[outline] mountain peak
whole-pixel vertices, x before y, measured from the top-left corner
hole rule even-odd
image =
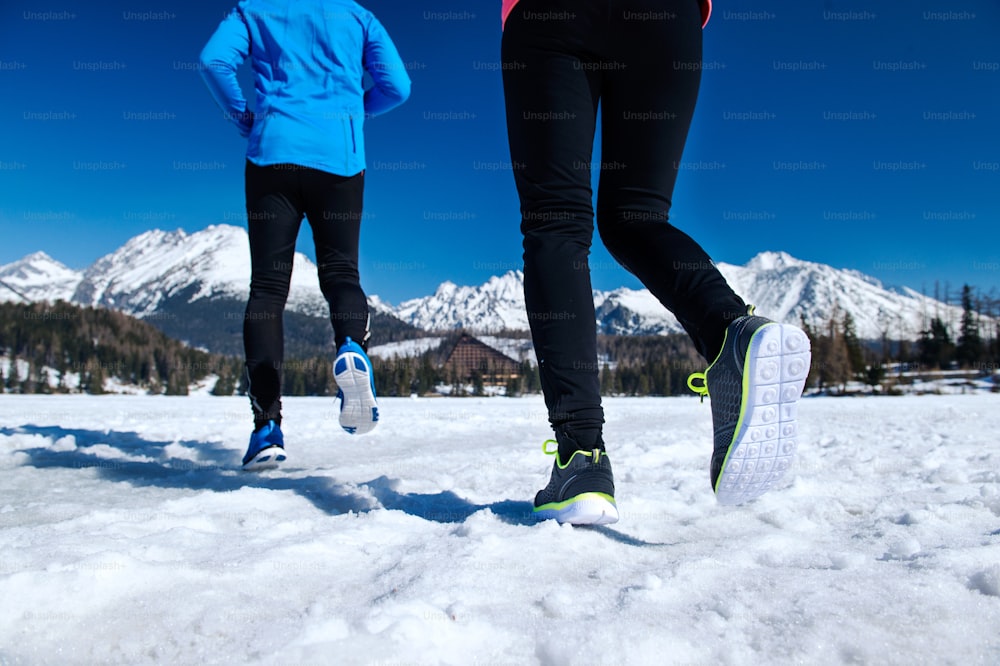
[[[0,280],[3,288],[0,292],[0,299],[18,302],[69,300],[82,278],[82,273],[73,270],[41,251],[37,251],[14,262],[0,267]]]
[[[782,251],[766,251],[758,254],[751,259],[746,265],[747,268],[758,271],[775,270],[804,265],[806,263],[793,257],[787,253]]]
[[[12,271],[17,267],[21,268],[28,267],[35,267],[36,269],[42,267],[53,267],[60,270],[67,271],[73,270],[54,259],[44,251],[36,251],[17,260],[6,265],[0,266],[0,275],[7,274]]]
[[[511,281],[519,283],[523,283],[523,271],[519,269],[517,270],[511,269],[499,276],[494,276],[495,280]]]
[[[482,288],[497,292],[505,293],[513,291],[523,291],[523,273],[520,271],[511,270],[499,276],[492,276]]]
[[[37,251],[22,258],[18,263],[40,263],[38,262],[52,263],[62,265],[61,263],[55,260],[43,251]]]

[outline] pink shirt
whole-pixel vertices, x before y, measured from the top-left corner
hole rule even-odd
[[[700,0],[702,19],[703,19],[702,28],[706,25],[710,16],[712,8],[711,0]],[[518,1],[519,0],[502,0],[502,22],[504,23]]]

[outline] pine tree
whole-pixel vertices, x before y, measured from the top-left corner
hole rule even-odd
[[[237,393],[240,396],[246,396],[249,384],[248,376],[245,370],[245,363],[239,363],[240,370],[238,374]]]
[[[936,317],[931,320],[929,329],[921,332],[918,344],[919,348],[919,358],[921,363],[931,368],[946,368],[954,357],[954,345],[951,341],[946,325],[940,318]]]
[[[25,394],[34,394],[37,390],[37,383],[35,377],[35,372],[34,365],[29,358],[26,372],[20,387],[20,393]]]
[[[838,321],[836,311],[827,324],[825,334],[821,335],[814,334],[813,347],[813,356],[811,372],[815,373],[818,388],[821,390],[839,385],[842,391],[846,390],[846,384],[851,374],[847,347],[842,331],[842,322]]]
[[[236,381],[235,374],[232,367],[229,363],[224,363],[219,366],[218,378],[211,391],[211,395],[216,396],[230,396],[234,394],[236,386]]]
[[[415,393],[419,395],[432,392],[437,382],[437,376],[430,359],[430,352],[422,355],[413,389]],[[518,387],[518,393],[521,387]]]
[[[396,379],[396,396],[406,396],[410,395],[415,376],[412,369],[411,359],[407,358],[401,363],[397,364]]]
[[[36,389],[37,392],[43,394],[51,394],[53,391],[50,381],[51,377],[48,367],[43,367],[41,371],[40,371]]]
[[[81,388],[87,393],[93,395],[101,395],[105,393],[104,385],[105,377],[104,369],[100,363],[96,362],[92,362],[86,374],[86,379],[81,378]]]
[[[899,340],[898,359],[901,363],[910,363],[914,360],[913,347],[913,342],[906,340]]]
[[[979,330],[979,325],[973,304],[971,287],[966,284],[963,288],[961,298],[963,312],[959,337],[954,357],[961,367],[966,368],[970,367],[982,361],[983,345]]]
[[[288,387],[287,391],[287,395],[294,396],[302,396],[306,395],[306,385],[305,374],[302,368],[297,366],[290,368],[286,365],[283,369],[283,373],[286,377],[285,383]]]
[[[18,360],[16,356],[11,356],[6,383],[6,391],[9,393],[16,393],[20,392],[22,380],[19,375]]]
[[[534,394],[540,391],[540,380],[538,367],[526,360],[522,362],[522,376],[525,377],[525,393]]]
[[[600,380],[600,389],[601,395],[607,396],[612,394],[614,383],[614,381],[611,370],[608,363],[605,362],[601,371]]]
[[[188,385],[180,373],[172,373],[167,383],[166,389],[164,394],[170,396],[183,396],[188,395]]]
[[[886,373],[885,368],[882,364],[876,363],[872,363],[866,370],[864,374],[865,383],[871,387],[873,393],[878,386],[882,383],[885,378]]]
[[[850,312],[846,312],[842,324],[842,334],[847,353],[848,363],[852,377],[862,378],[867,368],[864,358],[864,352],[860,341],[856,332],[854,320]]]

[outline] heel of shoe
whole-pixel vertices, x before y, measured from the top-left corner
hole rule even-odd
[[[577,525],[600,525],[617,523],[619,516],[615,501],[611,496],[601,493],[586,492],[561,502],[548,504],[534,508],[534,516],[540,520],[554,519],[561,523],[567,523]]]
[[[341,408],[339,419],[342,428],[350,434],[363,434],[371,431],[377,425],[379,418],[378,404],[375,393],[371,362],[358,345],[351,345],[352,349],[342,350],[334,362],[334,378],[338,385]]]

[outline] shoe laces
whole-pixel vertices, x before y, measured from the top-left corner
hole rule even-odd
[[[601,457],[605,452],[600,449],[596,448],[589,451],[578,449],[571,455],[569,460],[565,464],[561,462],[559,455],[557,440],[551,439],[543,441],[542,449],[544,454],[556,457],[556,464],[561,469],[565,469],[574,456],[579,453],[586,457],[591,457],[594,464],[598,464]],[[550,449],[549,444],[555,445],[555,448]]]
[[[687,385],[689,389],[700,396],[700,401],[703,402],[705,397],[709,395],[707,384],[707,372],[696,372],[689,375],[687,379]],[[696,384],[699,380],[701,384]]]
[[[700,401],[703,402],[705,397],[710,395],[707,384],[707,370],[704,372],[696,372],[689,375],[687,379],[687,385],[690,390],[700,396]],[[747,305],[747,316],[755,316],[755,305]],[[700,385],[695,383],[700,381]]]

